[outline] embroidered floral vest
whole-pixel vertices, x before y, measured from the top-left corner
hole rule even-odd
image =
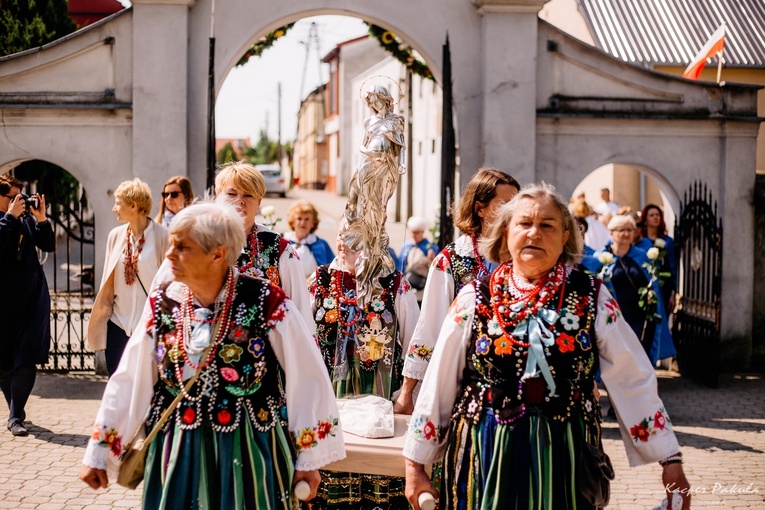
[[[450,272],[447,267],[438,267],[440,269],[450,273],[454,281],[455,289],[455,297],[464,286],[474,281],[478,277],[479,265],[477,261],[472,255],[468,256],[459,255],[456,251],[454,242],[442,249],[441,254],[445,256],[451,267]]]
[[[336,348],[338,337],[346,337],[346,332],[351,336],[356,335],[358,345],[351,339],[346,344],[346,354],[349,358],[359,356],[361,370],[376,371],[380,363],[391,368],[396,375],[400,374],[403,367],[401,343],[398,338],[397,325],[395,314],[395,298],[399,285],[403,285],[401,272],[397,271],[379,280],[384,290],[380,299],[375,299],[354,325],[346,327],[339,322],[339,317],[347,324],[351,323],[355,317],[344,304],[336,302],[340,293],[334,290],[334,281],[338,272],[344,277],[342,286],[346,297],[355,297],[356,281],[354,276],[349,273],[335,270],[326,265],[318,268],[316,272],[316,278],[311,290],[315,298],[315,319],[320,349],[331,379],[338,362]],[[354,313],[358,313],[358,308],[354,308]]]
[[[279,270],[279,259],[290,242],[275,232],[257,230],[255,225],[247,236],[247,242],[242,253],[239,257],[236,264],[242,274],[253,277],[268,279],[274,285],[281,286],[281,282]]]
[[[278,424],[287,425],[286,402],[279,380],[279,365],[268,339],[268,334],[275,324],[284,318],[284,301],[286,297],[282,290],[262,280],[240,276],[237,280],[232,308],[229,332],[219,346],[211,363],[201,374],[189,392],[193,400],[183,399],[169,421],[176,421],[182,429],[193,429],[203,424],[219,432],[234,431],[241,424],[242,412],[247,414],[257,430],[266,431]],[[180,303],[167,296],[167,283],[153,293],[150,298],[154,313],[152,319],[157,344],[156,355],[158,363],[159,379],[155,385],[148,425],[152,426],[180,391],[177,374],[183,371],[184,359],[178,344],[181,328]]]
[[[490,304],[489,276],[476,280],[477,298],[476,312],[474,316],[472,340],[467,352],[467,363],[463,373],[462,387],[455,404],[453,417],[461,416],[477,423],[486,410],[492,409],[498,422],[510,423],[527,414],[533,406],[550,419],[565,421],[576,411],[587,421],[594,421],[598,407],[593,395],[594,376],[598,367],[597,349],[595,343],[596,283],[593,277],[577,271],[569,271],[561,301],[560,289],[547,305],[556,309],[560,303],[560,317],[549,329],[555,337],[555,345],[544,347],[545,355],[556,384],[556,396],[550,396],[548,387],[541,376],[533,378],[527,383],[520,382],[526,366],[528,348],[511,344],[502,337],[501,329]]]

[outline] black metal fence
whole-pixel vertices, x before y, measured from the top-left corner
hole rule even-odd
[[[95,222],[83,194],[79,203],[71,204],[51,203],[49,209],[50,219],[53,224],[56,237],[56,250],[42,260],[50,290],[51,302],[51,347],[48,363],[40,368],[46,371],[78,371],[94,369],[94,353],[87,351],[85,343],[87,328],[94,297]]]
[[[718,387],[721,336],[720,329],[723,233],[722,219],[718,217],[717,205],[706,186],[697,181],[686,191],[674,231],[677,252],[679,276],[678,287],[679,306],[675,316],[673,334],[678,353],[677,359],[681,373],[712,387]]]

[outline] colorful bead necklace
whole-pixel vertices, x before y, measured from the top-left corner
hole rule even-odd
[[[193,363],[189,358],[188,354],[198,354],[204,351],[191,348],[188,344],[191,337],[191,324],[193,312],[193,297],[189,288],[184,285],[183,298],[181,304],[181,336],[177,344],[180,350],[184,362],[190,367],[196,370],[203,370],[211,364],[223,340],[227,336],[231,323],[230,316],[233,302],[235,281],[233,271],[229,269],[224,285],[225,291],[225,300],[222,310],[217,319],[202,322],[212,323],[223,320],[222,324],[217,328],[217,334],[212,343],[212,347],[206,360],[200,360],[199,364]],[[181,367],[180,363],[176,361],[174,369],[179,386],[187,399],[194,401],[201,397],[192,397],[185,392]]]
[[[335,309],[337,313],[338,321],[344,328],[347,331],[354,326],[355,326],[363,314],[360,311],[354,319],[349,322],[346,322],[340,309],[340,305],[357,306],[357,301],[355,297],[346,297],[343,288],[343,271],[339,270],[335,270],[332,275],[332,282],[330,288],[330,295],[334,298],[335,304]]]
[[[490,274],[484,262],[482,257],[479,252],[477,240],[475,236],[471,236],[471,241],[473,250],[473,254],[477,264],[477,271],[474,272],[475,279]]]
[[[514,345],[525,348],[529,348],[529,343],[516,340],[510,331],[518,324],[529,317],[535,315],[548,304],[559,288],[565,287],[566,271],[564,263],[559,263],[533,287],[529,289],[520,289],[514,281],[513,266],[511,262],[504,262],[492,275],[490,281],[491,306],[506,340]],[[561,299],[558,305],[558,312],[562,305],[563,292],[560,292]],[[517,303],[526,303],[525,307],[518,309]],[[513,293],[518,297],[512,298]],[[514,293],[510,292],[511,286]]]
[[[250,230],[247,237],[249,242],[249,256],[247,262],[239,267],[240,274],[248,274],[248,270],[249,270],[256,266],[257,261],[257,267],[261,266],[260,256],[262,249],[262,247],[257,235],[257,226],[255,223]]]
[[[132,250],[133,238],[133,233],[128,225],[126,232],[126,244],[124,254],[125,259],[124,266],[124,276],[126,284],[130,287],[135,282],[138,271],[138,259],[142,251],[145,241],[143,234],[137,242],[136,251],[134,255]]]

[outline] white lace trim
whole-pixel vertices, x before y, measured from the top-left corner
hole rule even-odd
[[[341,449],[336,449],[322,456],[318,459],[314,459],[309,461],[302,461],[299,457],[295,465],[295,470],[306,471],[310,471],[318,469],[330,463],[344,459],[346,455],[344,447]]]

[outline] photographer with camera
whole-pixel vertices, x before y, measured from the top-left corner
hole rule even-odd
[[[47,363],[50,344],[50,297],[46,278],[38,259],[36,248],[48,252],[55,251],[55,238],[51,224],[46,215],[45,197],[38,194],[28,197],[21,193],[22,183],[13,177],[0,176],[0,266],[3,275],[0,279],[0,293],[3,297],[0,309],[0,323],[3,327],[0,337],[0,386],[10,409],[7,427],[14,436],[25,436],[28,432],[24,425],[25,415],[24,408],[34,385],[36,374],[36,364]]]

